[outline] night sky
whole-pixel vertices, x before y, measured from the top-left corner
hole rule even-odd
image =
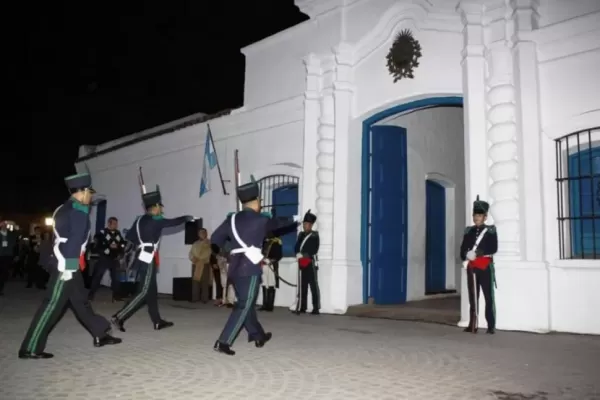
[[[10,68],[4,88],[6,124],[2,133],[3,189],[0,206],[0,213],[23,212],[49,212],[64,201],[67,194],[62,178],[72,173],[79,145],[101,143],[198,112],[213,113],[223,109],[243,106],[244,60],[240,48],[306,20],[290,0],[222,1],[194,1],[122,1],[117,3],[60,1],[56,2],[17,2],[4,10],[5,25],[11,32],[3,60]]]

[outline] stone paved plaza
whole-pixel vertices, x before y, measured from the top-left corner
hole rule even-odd
[[[500,331],[496,336],[464,334],[460,329],[441,325],[336,316],[293,316],[282,309],[262,317],[263,326],[274,333],[274,340],[260,350],[247,342],[243,332],[235,346],[236,356],[228,357],[212,351],[212,346],[228,314],[228,310],[206,306],[195,309],[186,303],[163,302],[160,309],[165,319],[175,321],[175,327],[164,331],[153,331],[144,308],[127,323],[128,332],[117,335],[125,339],[122,345],[95,349],[87,333],[69,311],[50,336],[47,350],[56,354],[52,360],[18,360],[17,349],[41,296],[40,292],[24,290],[12,283],[0,301],[0,400],[107,399],[139,400],[236,399],[282,399],[367,400],[426,399],[477,400],[496,399],[513,400],[571,399],[575,400],[600,399],[600,337],[568,335],[538,335]],[[99,301],[94,304],[97,312],[109,317],[118,306]]]

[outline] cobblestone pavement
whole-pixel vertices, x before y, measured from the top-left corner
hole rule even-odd
[[[128,332],[117,335],[125,339],[122,345],[95,349],[87,333],[69,311],[49,338],[48,350],[56,355],[52,360],[18,360],[17,349],[40,298],[40,292],[26,292],[12,284],[0,301],[0,400],[107,399],[143,400],[234,399],[335,399],[486,400],[600,399],[600,337],[568,335],[541,335],[501,332],[494,336],[465,334],[458,328],[440,325],[336,316],[294,316],[283,310],[262,317],[263,326],[274,333],[274,340],[260,350],[246,342],[244,333],[235,344],[236,356],[230,357],[213,352],[212,346],[228,314],[228,310],[205,306],[195,310],[186,303],[174,304],[165,300],[161,306],[162,316],[175,322],[175,327],[162,331],[153,331],[144,308],[127,323]],[[94,305],[97,312],[109,317],[118,306],[99,301]]]

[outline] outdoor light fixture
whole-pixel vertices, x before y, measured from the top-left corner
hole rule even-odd
[[[45,218],[45,225],[48,227],[50,227],[54,225],[54,221],[53,218]]]

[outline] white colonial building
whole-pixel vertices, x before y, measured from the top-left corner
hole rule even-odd
[[[188,213],[204,218],[204,225],[212,231],[236,205],[234,181],[234,153],[238,149],[242,179],[261,178],[266,203],[280,215],[315,211],[321,239],[320,278],[323,312],[344,313],[348,306],[365,303],[395,304],[422,299],[429,293],[460,290],[465,279],[457,251],[476,194],[492,203],[490,221],[498,226],[499,250],[496,259],[498,329],[541,332],[560,331],[600,334],[600,212],[600,146],[600,26],[600,1],[596,0],[296,0],[296,4],[311,19],[242,50],[246,57],[245,106],[209,121],[229,196],[223,194],[216,169],[210,171],[211,191],[199,198],[207,123],[198,115],[99,146],[81,146],[77,168],[90,168],[96,189],[107,199],[92,218],[99,228],[108,216],[117,216],[125,228],[142,212],[137,167],[143,167],[147,187],[159,183],[169,217]],[[398,32],[409,28],[422,47],[422,57],[413,78],[394,82],[386,67],[386,56]],[[181,230],[162,239],[159,292],[172,293],[172,278],[190,276],[190,267]],[[284,259],[280,275],[294,283],[296,275],[293,257]],[[283,284],[277,299],[279,305],[290,305],[296,290]],[[466,296],[463,292],[461,325],[468,319]]]

